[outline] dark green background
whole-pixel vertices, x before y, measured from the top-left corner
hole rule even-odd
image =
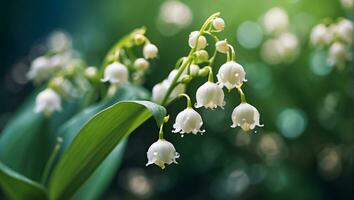
[[[182,139],[176,134],[169,133],[174,117],[184,107],[184,102],[178,102],[167,109],[173,118],[166,129],[166,137],[172,142],[181,155],[178,165],[169,166],[163,171],[153,166],[145,167],[147,147],[157,138],[157,129],[152,121],[144,125],[130,138],[124,159],[123,165],[103,199],[281,199],[351,199],[353,195],[353,74],[353,63],[348,64],[347,68],[341,71],[335,69],[325,76],[318,76],[310,70],[310,61],[313,50],[308,43],[308,35],[311,27],[326,17],[335,18],[352,14],[341,7],[338,0],[197,0],[183,1],[193,10],[193,23],[176,35],[167,37],[160,33],[156,26],[160,6],[163,1],[157,0],[108,0],[102,1],[86,0],[46,0],[19,0],[13,1],[5,0],[0,3],[0,53],[1,57],[0,68],[1,79],[0,90],[0,127],[2,128],[24,99],[33,89],[30,83],[20,83],[13,78],[15,73],[23,76],[23,71],[13,69],[25,69],[35,53],[39,50],[33,47],[44,41],[47,35],[59,28],[73,35],[75,49],[79,50],[89,65],[99,65],[105,53],[116,40],[136,27],[146,26],[148,30],[147,35],[160,49],[160,58],[152,63],[152,72],[147,76],[146,86],[150,89],[167,75],[178,58],[187,54],[189,49],[187,42],[189,32],[198,28],[210,14],[220,11],[227,24],[225,32],[221,33],[221,37],[227,37],[230,43],[235,46],[238,60],[245,67],[249,81],[244,87],[249,102],[257,107],[261,114],[261,120],[265,127],[250,135],[250,144],[244,146],[236,145],[237,134],[246,134],[228,127],[232,124],[230,117],[232,110],[239,102],[236,93],[227,94],[227,105],[225,110],[209,111],[201,110],[207,132],[204,136],[187,136]],[[236,28],[245,20],[258,22],[262,14],[274,6],[280,6],[287,10],[290,16],[291,30],[301,36],[301,53],[294,63],[271,66],[264,63],[259,56],[259,49],[244,49],[236,40]],[[306,122],[306,128],[300,136],[293,139],[284,137],[279,126],[279,114],[286,109],[299,109]],[[330,147],[338,150],[341,162],[340,173],[333,177],[320,172],[318,164],[322,149]],[[268,162],[258,148],[262,135],[275,134],[282,145],[274,160]],[[140,196],[133,192],[128,185],[130,174],[141,174],[151,182],[151,193],[146,196]],[[334,93],[339,100],[333,114],[323,120],[321,111],[325,97],[330,93]],[[196,87],[203,83],[205,79],[199,79],[192,83],[188,90],[194,97]],[[218,66],[223,62],[223,57],[218,57]],[[247,178],[249,182],[245,185]]]

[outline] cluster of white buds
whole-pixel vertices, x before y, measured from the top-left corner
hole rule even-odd
[[[289,31],[289,18],[285,10],[278,7],[274,7],[267,12],[263,17],[263,26],[266,33],[270,36],[263,44],[261,50],[261,56],[267,63],[272,64],[288,63],[293,61],[297,56],[299,52],[299,42],[297,36]]]
[[[183,57],[177,61],[175,69],[171,71],[167,78],[153,87],[152,94],[152,100],[160,104],[165,106],[178,96],[186,97],[187,101],[187,107],[177,114],[172,132],[179,133],[183,136],[190,133],[195,135],[200,132],[202,134],[206,131],[202,129],[203,124],[203,120],[201,116],[192,106],[192,102],[189,96],[184,93],[186,85],[194,78],[208,76],[208,80],[197,89],[195,108],[199,108],[203,107],[212,110],[218,107],[222,108],[225,104],[225,94],[223,90],[224,86],[229,92],[234,88],[240,94],[241,103],[232,111],[231,119],[233,128],[240,126],[242,130],[247,131],[252,130],[257,126],[262,126],[260,123],[260,115],[257,109],[253,106],[247,103],[245,96],[241,88],[246,80],[246,73],[242,65],[235,61],[236,55],[233,47],[228,43],[226,39],[220,41],[216,34],[225,29],[225,23],[223,19],[219,17],[219,13],[215,13],[205,22],[200,31],[194,31],[190,33],[188,41],[191,51],[187,57]],[[158,141],[151,145],[147,153],[148,161],[148,165],[154,163],[164,169],[164,164],[169,164],[175,162],[176,152],[172,144],[163,140],[162,125],[160,128],[160,136]],[[214,61],[217,53],[221,53],[222,55],[226,55],[226,62],[220,66],[219,70],[216,76],[218,80],[215,84],[213,71]],[[211,58],[205,47],[208,45],[207,36],[210,36],[215,41],[215,48]]]
[[[110,59],[105,67],[104,72],[104,76],[101,80],[104,82],[108,82],[111,84],[109,90],[108,94],[109,96],[113,95],[120,86],[127,83],[131,81],[135,83],[141,84],[143,81],[144,75],[150,66],[148,59],[155,59],[158,55],[158,48],[153,44],[149,40],[144,34],[145,30],[139,29],[132,33],[130,39],[132,40],[127,42],[125,46],[119,46],[111,51],[111,54],[108,55]],[[131,55],[132,49],[136,46],[143,46],[142,56],[135,58],[135,56]]]
[[[31,80],[38,84],[43,82],[47,83],[47,88],[45,89],[37,95],[36,100],[35,112],[41,112],[48,116],[49,116],[55,111],[61,111],[62,97],[73,97],[78,94],[81,94],[86,91],[88,82],[84,76],[80,73],[83,69],[83,62],[77,52],[72,47],[72,41],[69,35],[63,32],[56,31],[47,40],[46,46],[47,50],[44,54],[34,59],[31,64],[27,77]],[[78,74],[81,76],[75,77],[73,76]],[[77,91],[79,87],[81,91]],[[69,77],[73,78],[71,81]]]
[[[338,19],[337,23],[326,24],[322,23],[317,25],[313,28],[310,36],[310,40],[312,45],[317,48],[323,48],[328,49],[328,57],[327,61],[330,65],[339,67],[340,69],[343,68],[348,60],[352,59],[350,50],[352,46],[353,42],[353,35],[354,33],[353,22],[347,19]]]

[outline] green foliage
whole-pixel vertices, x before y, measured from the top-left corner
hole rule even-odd
[[[153,115],[157,121],[162,121],[166,113],[165,109],[161,106],[147,101],[123,101],[117,103],[94,116],[80,131],[77,136],[64,154],[54,171],[49,188],[49,194],[52,199],[66,199],[71,197],[75,192],[85,181],[88,177],[99,165],[122,139],[123,139],[144,122]]]
[[[131,85],[126,85],[119,90],[115,96],[85,109],[69,119],[63,125],[64,119],[57,116],[50,119],[56,122],[48,121],[43,115],[34,113],[34,97],[29,99],[11,123],[5,128],[0,141],[0,154],[1,158],[0,169],[0,183],[7,196],[12,199],[48,199],[46,186],[36,183],[40,179],[53,145],[53,138],[60,137],[64,139],[61,153],[63,157],[58,159],[59,163],[55,168],[54,175],[50,182],[50,199],[97,199],[107,188],[120,164],[126,143],[124,139],[140,125],[153,115],[158,123],[161,123],[166,113],[165,107],[146,101],[126,101],[114,103],[121,100],[145,99],[149,96],[147,91],[143,88]],[[73,114],[73,105],[67,108]]]
[[[4,190],[5,191],[6,191],[9,198],[17,200],[39,200],[46,199],[46,193],[44,187],[37,183],[27,178],[12,170],[0,162],[0,184]]]

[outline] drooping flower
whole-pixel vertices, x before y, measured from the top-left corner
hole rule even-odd
[[[167,79],[155,85],[152,90],[152,101],[161,104],[166,93],[171,83],[172,82]],[[171,93],[170,96],[169,100],[176,98],[179,94],[181,94],[185,92],[185,85],[181,84],[178,84]]]
[[[134,67],[135,69],[140,71],[144,71],[148,69],[150,65],[148,61],[146,59],[142,58],[139,58],[135,60],[134,63]]]
[[[31,80],[33,80],[39,82],[46,80],[47,80],[51,77],[53,73],[53,69],[49,58],[42,56],[40,57],[39,57],[34,60],[33,61],[31,65],[30,70],[27,74],[27,77]]]
[[[221,53],[224,53],[225,54],[229,52],[229,47],[227,41],[228,40],[223,40],[216,42],[215,47],[216,45],[216,50]]]
[[[176,129],[172,131],[175,133],[179,132],[182,134],[187,133],[191,133],[196,134],[199,132],[203,133],[206,131],[204,130],[200,130],[201,127],[203,123],[202,119],[199,113],[197,112],[192,108],[186,108],[177,115],[175,123],[172,128]]]
[[[275,7],[271,9],[264,15],[263,21],[264,27],[267,33],[277,34],[287,30],[289,22],[287,13],[286,12],[286,11],[281,8],[277,7]]]
[[[353,35],[354,33],[353,22],[347,19],[341,19],[335,27],[334,30],[335,33],[341,40],[350,45],[353,41]]]
[[[191,64],[190,67],[190,75],[195,76],[197,76],[200,69],[200,67],[199,66],[195,64]]]
[[[49,88],[48,88],[38,94],[36,98],[35,111],[36,112],[42,112],[48,115],[52,114],[55,111],[59,111],[62,109],[61,104],[61,99],[59,95],[53,90]]]
[[[218,84],[222,87],[226,87],[229,90],[236,87],[241,87],[244,81],[245,82],[246,81],[245,76],[246,74],[243,67],[239,64],[233,61],[229,61],[222,65],[219,70],[217,76],[218,80]]]
[[[224,93],[221,88],[221,87],[216,84],[212,82],[208,81],[198,88],[196,94],[196,98],[197,102],[195,106],[197,108],[204,106],[205,108],[209,108],[213,109],[219,106],[223,108],[225,104],[224,97]]]
[[[89,78],[93,78],[97,76],[98,72],[97,68],[93,66],[90,66],[86,68],[85,71],[85,76]]]
[[[328,63],[331,65],[335,65],[339,67],[340,67],[344,66],[345,62],[351,58],[350,55],[351,54],[347,51],[347,47],[343,44],[339,42],[335,42],[330,46],[328,54]]]
[[[224,30],[225,26],[225,23],[223,19],[221,18],[215,18],[212,23],[214,28],[219,31],[220,31]]]
[[[199,50],[195,52],[196,58],[196,63],[200,64],[199,63],[207,62],[209,59],[209,55],[207,51],[203,50]]]
[[[126,66],[118,62],[114,62],[106,67],[104,73],[104,77],[102,80],[103,82],[107,82],[107,81],[113,84],[123,84],[128,82],[128,70]]]
[[[288,62],[293,60],[298,54],[299,49],[299,45],[298,38],[294,34],[287,32],[283,32],[278,38],[278,51],[280,55],[283,62]]]
[[[166,164],[176,163],[177,165],[176,159],[179,158],[179,154],[176,151],[172,143],[171,143],[164,139],[159,139],[159,140],[152,144],[149,148],[147,152],[147,155],[148,161],[146,165],[147,166],[151,164],[155,164],[159,166],[162,169],[164,169]]]
[[[264,125],[260,125],[260,115],[257,109],[253,106],[247,103],[243,102],[234,109],[232,113],[232,121],[234,123],[230,126],[233,128],[240,126],[244,131],[248,131],[254,129],[256,125],[257,126],[261,127]]]
[[[310,38],[311,42],[314,46],[317,46],[322,47],[329,44],[332,38],[332,36],[331,31],[325,26],[327,25],[321,24],[317,24],[312,30]]]
[[[146,59],[151,59],[157,57],[158,52],[158,48],[153,44],[149,43],[150,44],[146,44],[143,49],[143,54]]]
[[[190,33],[188,42],[190,47],[193,48],[198,44],[198,45],[197,46],[197,50],[203,49],[207,46],[207,42],[206,38],[202,35],[198,37],[199,31],[194,31]],[[197,37],[198,38],[198,42],[197,44]]]

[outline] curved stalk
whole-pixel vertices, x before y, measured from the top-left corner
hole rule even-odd
[[[198,42],[196,42],[196,43],[195,47],[191,49],[187,57],[187,59],[183,60],[182,64],[178,70],[178,72],[172,81],[163,99],[162,104],[164,106],[166,105],[171,93],[172,93],[173,89],[178,85],[176,84],[181,75],[190,62],[193,60],[193,56],[197,48],[198,44]],[[219,16],[221,14],[218,12],[213,14],[204,22],[204,23],[201,28],[196,39],[198,41],[200,36],[203,35],[203,34],[210,24],[211,24],[212,20]]]

